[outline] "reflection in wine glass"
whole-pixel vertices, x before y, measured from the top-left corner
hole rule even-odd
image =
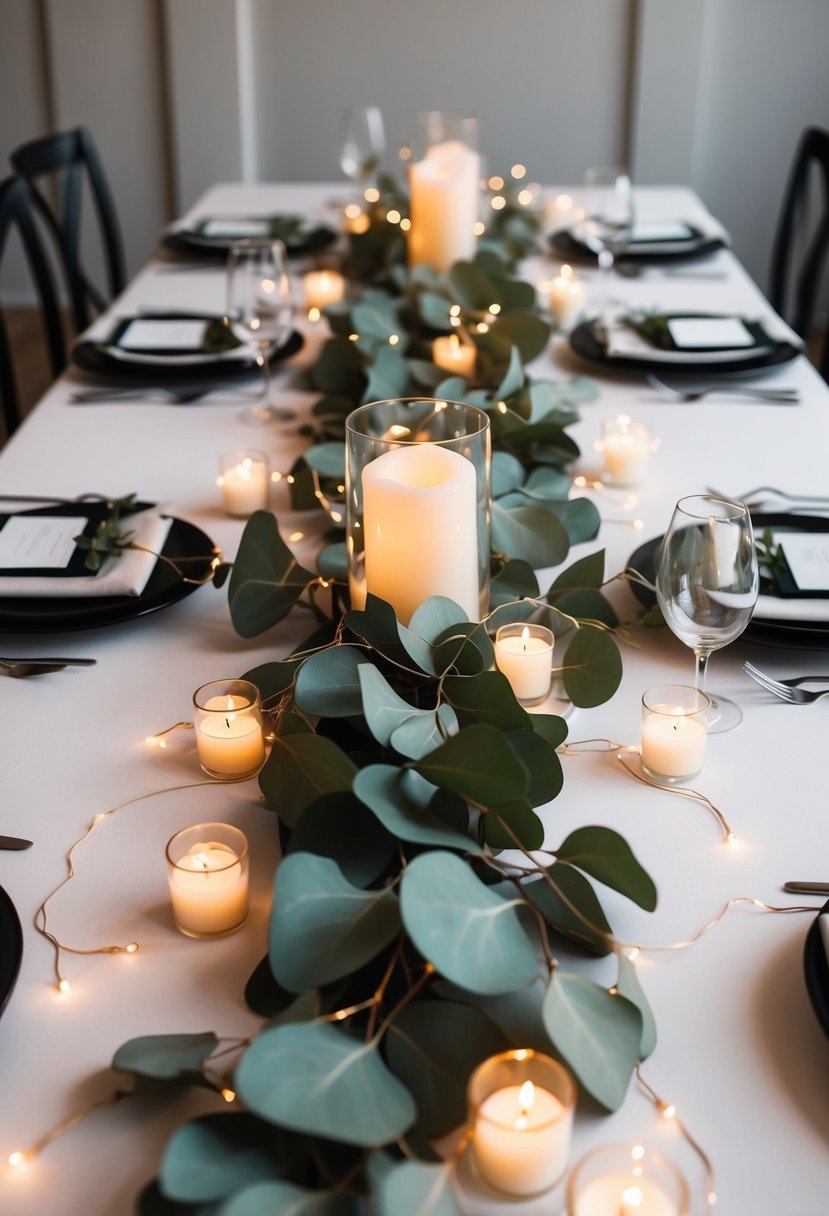
[[[696,662],[695,686],[705,692],[708,659],[712,652],[728,644],[742,633],[750,619],[758,595],[758,566],[750,513],[745,504],[710,495],[698,495],[681,498],[676,505],[670,525],[662,541],[657,561],[656,588],[659,605],[672,632],[694,651]],[[709,731],[720,732],[731,729],[742,721],[742,710],[726,698],[712,698],[712,708],[708,717]]]
[[[226,281],[226,317],[234,333],[245,340],[255,349],[263,377],[263,392],[261,402],[242,413],[245,420],[263,423],[278,420],[290,420],[295,415],[290,411],[274,407],[271,403],[271,381],[269,360],[274,350],[283,344],[291,332],[295,306],[292,285],[288,274],[286,249],[282,242],[263,239],[245,239],[233,243],[228,258]]]
[[[342,118],[339,163],[344,173],[362,190],[375,175],[385,148],[385,141],[382,114],[377,106],[349,106],[344,109]]]
[[[623,168],[588,168],[585,178],[584,218],[582,222],[582,232],[585,243],[596,253],[600,272],[601,325],[606,335],[612,318],[611,281],[615,261],[628,240],[634,219],[632,188],[627,170]]]

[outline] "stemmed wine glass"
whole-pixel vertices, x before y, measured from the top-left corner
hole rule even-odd
[[[382,114],[377,106],[349,106],[344,109],[342,118],[339,162],[343,171],[357,186],[362,187],[370,181],[378,168],[385,148],[385,141]]]
[[[234,333],[243,338],[255,349],[263,377],[262,401],[242,413],[245,420],[261,423],[289,420],[295,416],[291,411],[275,407],[271,402],[270,356],[287,338],[291,331],[295,305],[292,285],[288,274],[286,249],[282,242],[268,239],[243,239],[233,243],[229,252],[226,280],[226,319]]]
[[[596,168],[587,170],[585,177],[585,214],[582,226],[585,243],[597,253],[601,288],[601,323],[606,335],[611,321],[611,281],[615,260],[629,238],[634,219],[632,186],[627,170],[623,168]]]
[[[742,633],[750,619],[758,594],[758,566],[751,518],[746,504],[712,495],[696,495],[679,499],[658,554],[656,576],[657,601],[672,632],[695,652],[695,687],[705,692],[708,660],[712,652],[727,645]],[[707,719],[709,731],[722,732],[734,728],[742,719],[742,711],[732,702],[722,697],[714,699]]]

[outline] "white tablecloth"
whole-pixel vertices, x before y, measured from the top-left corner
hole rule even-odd
[[[35,840],[28,853],[0,853],[0,877],[23,920],[25,945],[21,976],[0,1024],[0,1160],[115,1087],[109,1063],[118,1044],[141,1034],[212,1029],[222,1036],[252,1035],[260,1025],[242,1001],[243,984],[265,949],[271,878],[278,851],[274,815],[264,808],[256,783],[186,788],[129,806],[99,826],[75,856],[78,876],[52,903],[49,923],[60,938],[77,948],[139,940],[137,955],[64,956],[71,992],[55,993],[52,949],[31,927],[37,904],[65,875],[64,853],[95,815],[141,794],[200,781],[191,733],[173,732],[165,751],[147,745],[144,737],[188,716],[195,687],[285,654],[309,629],[293,619],[253,643],[237,638],[229,621],[226,592],[207,587],[156,615],[108,628],[58,636],[0,638],[2,652],[92,655],[98,665],[25,681],[0,678],[4,788],[0,830]],[[812,1011],[803,983],[802,952],[809,916],[772,916],[741,906],[690,952],[641,955],[638,971],[655,1012],[660,1041],[644,1075],[680,1114],[715,1162],[720,1211],[729,1216],[823,1216],[829,1191],[829,1045]],[[544,815],[553,846],[577,825],[598,822],[621,830],[658,884],[659,909],[649,917],[609,891],[604,899],[619,938],[654,946],[692,937],[735,895],[792,904],[780,889],[784,879],[829,879],[829,825],[822,782],[828,706],[791,707],[772,699],[741,673],[746,657],[773,672],[829,671],[829,655],[767,650],[739,641],[712,658],[710,683],[743,705],[746,720],[736,732],[711,737],[704,771],[694,784],[726,812],[741,842],[736,850],[723,845],[716,821],[701,805],[634,782],[610,754],[566,757],[564,791]],[[732,494],[768,482],[802,492],[826,492],[829,390],[803,357],[773,373],[766,382],[798,385],[802,403],[780,407],[713,398],[695,405],[666,404],[635,374],[604,373],[582,366],[559,337],[531,370],[536,375],[592,374],[601,393],[571,432],[583,448],[582,471],[598,468],[593,446],[603,420],[625,412],[650,423],[662,442],[634,509],[624,509],[625,494],[595,493],[604,520],[599,540],[573,550],[571,560],[604,545],[609,573],[619,571],[636,545],[664,530],[676,498],[712,485]],[[244,524],[224,516],[215,482],[221,452],[246,445],[268,450],[275,467],[286,471],[304,444],[291,426],[254,427],[239,420],[242,394],[224,389],[199,405],[174,406],[148,401],[73,406],[68,400],[80,377],[72,372],[58,381],[0,455],[0,492],[72,496],[90,490],[162,501],[176,514],[199,525],[232,559]],[[96,1113],[21,1170],[0,1167],[0,1211],[6,1216],[123,1216],[156,1168],[167,1136],[191,1113],[217,1109],[217,1097],[197,1092],[173,1102],[145,1097]],[[250,836],[254,900],[251,919],[237,936],[211,943],[190,941],[172,929],[164,866],[164,843],[179,827],[211,818],[236,822]],[[692,656],[667,630],[637,631],[623,650],[625,678],[612,702],[570,718],[571,739],[601,736],[638,744],[641,693],[656,682],[691,682]],[[692,1180],[696,1212],[702,1211],[703,1171],[676,1131],[633,1086],[622,1109],[609,1117],[584,1100],[577,1120],[573,1159],[601,1143],[642,1141],[673,1156]],[[616,294],[636,307],[761,311],[760,294],[731,254],[723,250],[709,263],[728,276],[721,282],[651,276],[614,282]],[[154,263],[138,276],[114,311],[119,316],[139,306],[223,308],[223,271]],[[317,208],[320,216],[340,186],[223,186],[210,190],[194,213]],[[702,206],[687,190],[647,188],[639,192],[639,215],[694,219]],[[479,1197],[470,1212],[559,1212],[562,1189],[541,1203],[512,1206]],[[275,486],[273,502],[285,534],[308,530],[308,520],[287,517],[287,494]],[[306,326],[305,364],[325,334],[325,323]],[[280,402],[302,409],[312,396],[285,386]],[[538,257],[527,274],[550,279],[558,262]],[[612,962],[594,965],[595,977],[612,982]],[[630,616],[638,606],[624,588],[618,602]]]

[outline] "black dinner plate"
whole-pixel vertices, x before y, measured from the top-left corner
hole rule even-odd
[[[23,942],[21,924],[14,905],[4,888],[0,885],[0,1015],[5,1009],[18,976],[22,958]]]
[[[652,247],[659,242],[648,242],[649,247],[647,252],[637,249],[635,242],[623,249],[614,260],[639,264],[680,262],[707,256],[725,247],[722,239],[707,237],[689,224],[692,235],[684,242],[675,241],[665,242],[666,248],[660,251]],[[549,240],[551,247],[564,257],[577,261],[597,263],[597,253],[575,236],[570,230],[564,229],[550,235]],[[681,243],[683,248],[676,248]]]
[[[821,937],[817,918],[814,919],[807,933],[804,945],[804,956],[803,961],[806,986],[813,1008],[825,1032],[829,1036],[829,966]],[[825,913],[829,912],[829,900],[821,911]]]
[[[88,629],[119,623],[154,612],[183,599],[198,588],[195,584],[185,582],[166,562],[159,559],[141,596],[57,597],[0,597],[0,632],[20,634],[47,634]],[[206,574],[213,556],[213,542],[195,525],[174,517],[161,553],[172,560],[200,558],[204,561],[187,561],[184,567],[188,577],[201,578]],[[24,514],[77,515],[83,503],[71,503],[38,508]],[[137,502],[136,510],[146,509],[154,504]]]
[[[776,341],[755,355],[737,360],[709,360],[697,362],[687,359],[674,362],[666,359],[632,358],[608,355],[604,345],[595,332],[593,322],[589,320],[577,326],[569,336],[570,345],[575,353],[583,358],[609,368],[639,372],[647,372],[689,376],[698,375],[707,379],[738,374],[747,371],[768,371],[797,357],[802,351],[788,342]],[[702,317],[711,315],[700,313],[681,313],[683,317]]]
[[[159,353],[150,361],[134,362],[120,358],[110,351],[112,337],[119,331],[123,324],[122,318],[113,329],[113,334],[105,341],[81,340],[75,343],[71,354],[72,362],[84,372],[103,377],[112,384],[155,385],[162,376],[165,383],[183,384],[208,380],[230,380],[261,373],[252,352],[249,358],[229,358],[214,354],[206,354],[203,358],[181,364]],[[287,359],[302,348],[304,340],[299,331],[293,331],[284,343],[273,351],[269,361],[271,365]],[[174,315],[176,319],[187,319],[187,313],[153,316],[154,320],[170,319]]]
[[[829,622],[813,621],[777,620],[753,616],[739,639],[757,644],[792,649],[829,651]],[[792,527],[805,532],[829,532],[829,518],[785,513],[752,513],[752,522],[756,533],[768,528]],[[627,565],[653,582],[655,576],[657,553],[663,537],[659,536],[644,543],[629,557]],[[656,602],[655,593],[638,583],[630,582],[631,590],[643,606],[650,607]]]
[[[226,262],[228,251],[236,238],[230,237],[204,238],[197,229],[178,229],[164,234],[161,242],[163,247],[179,256],[197,260],[214,259],[220,262]],[[327,247],[337,240],[337,232],[326,225],[317,225],[303,230],[295,236],[286,238],[274,236],[284,243],[289,257],[301,256]]]

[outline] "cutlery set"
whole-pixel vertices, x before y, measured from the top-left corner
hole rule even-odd
[[[829,694],[829,675],[806,675],[783,680],[775,679],[754,666],[749,662],[745,662],[742,668],[750,678],[778,698],[790,704],[806,704],[811,703]],[[799,686],[807,683],[821,683],[828,686],[822,689],[814,690],[803,689]]]
[[[797,404],[800,399],[798,388],[791,386],[760,386],[748,381],[704,381],[697,375],[690,377],[677,376],[661,377],[649,373],[646,378],[648,384],[664,398],[677,403],[691,403],[702,399],[710,395],[728,395],[756,401],[784,404]]]

